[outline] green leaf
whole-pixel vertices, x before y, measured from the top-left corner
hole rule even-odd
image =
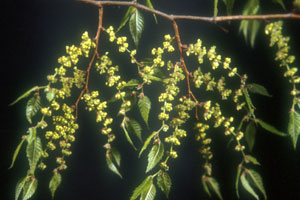
[[[260,174],[255,171],[251,169],[248,169],[248,174],[251,179],[256,187],[259,189],[264,196],[265,199],[267,199],[267,196],[264,188],[262,179],[260,175]]]
[[[247,164],[249,162],[250,162],[255,165],[260,165],[260,164],[255,157],[254,157],[250,155],[245,155]]]
[[[130,6],[122,19],[120,24],[116,32],[117,32],[124,26],[125,26],[131,15],[133,13],[135,8],[131,6]]]
[[[27,142],[30,143],[36,138],[36,127],[30,127],[27,132],[30,134],[27,136]]]
[[[20,194],[22,190],[23,189],[26,182],[26,177],[22,178],[17,182],[16,188],[15,199],[16,200],[18,200]]]
[[[209,188],[207,182],[209,177],[208,177],[204,175],[203,174],[201,181],[202,179],[202,184],[205,191],[208,195],[210,198],[211,196],[211,192],[210,194]]]
[[[108,150],[106,154],[106,161],[108,166],[110,170],[122,178],[122,176],[119,171],[115,165],[112,160],[112,155],[110,151]]]
[[[40,97],[38,93],[36,94],[32,97],[32,98],[28,100],[26,108],[26,115],[27,119],[31,125],[32,121],[31,118],[38,112],[41,107],[40,102]]]
[[[245,39],[247,43],[248,39],[248,33],[250,33],[250,42],[252,47],[253,47],[255,38],[257,34],[260,23],[258,21],[254,20],[248,21],[250,20],[242,20],[240,26],[239,31],[241,32],[242,30]],[[259,0],[248,0],[243,10],[243,15],[254,15],[259,13],[260,9]]]
[[[26,139],[26,137],[22,137],[22,139],[18,146],[17,147],[14,153],[12,160],[12,162],[9,168],[10,170],[13,166],[15,161],[22,146],[22,145]]]
[[[148,126],[148,119],[151,107],[151,103],[150,99],[146,96],[145,95],[141,97],[138,101],[138,105],[141,115],[147,126]]]
[[[49,184],[49,188],[51,193],[52,199],[54,199],[55,192],[59,185],[60,185],[62,178],[61,179],[61,174],[57,172],[59,171],[55,170],[53,175],[51,179]]]
[[[237,168],[237,172],[235,184],[236,194],[238,198],[240,198],[239,195],[238,189],[239,181],[241,173],[242,166],[240,163]]]
[[[38,182],[36,178],[31,177],[31,181],[27,182],[25,182],[23,193],[23,200],[26,200],[30,198],[35,192],[37,188]]]
[[[128,81],[124,86],[125,87],[129,87],[127,88],[132,89],[138,86],[139,82],[137,79],[132,79]]]
[[[133,132],[138,138],[142,143],[142,139],[141,132],[142,134],[142,129],[139,123],[133,119],[129,119],[129,120],[126,124],[128,128],[129,133],[130,132]]]
[[[168,173],[166,172],[161,171],[158,175],[157,178],[157,184],[162,191],[166,196],[168,198],[171,187],[171,179]]]
[[[257,20],[253,20],[249,22],[250,39],[250,43],[251,47],[254,47],[256,37],[261,24],[261,22]]]
[[[255,143],[256,131],[256,127],[254,122],[250,122],[247,126],[245,132],[245,138],[248,145],[250,151],[252,151]]]
[[[153,5],[152,4],[151,0],[146,0],[146,6],[152,9],[154,9]],[[157,25],[158,22],[155,14],[153,14],[153,16]]]
[[[222,200],[223,199],[221,194],[218,182],[212,177],[206,177],[208,178],[207,182],[210,189],[211,187],[211,189],[219,198],[220,199]]]
[[[298,137],[300,133],[300,114],[297,112],[293,110],[291,112],[290,110],[289,118],[288,129],[288,133],[290,136],[292,140],[294,149],[296,149],[297,141]]]
[[[27,97],[34,91],[38,90],[39,88],[40,87],[36,86],[32,88],[23,94],[10,104],[8,105],[11,106],[15,104],[21,100]]]
[[[246,101],[249,109],[252,113],[255,108],[253,104],[249,94],[247,90],[248,89],[243,88],[242,91],[244,95]],[[255,118],[254,115],[253,117]]]
[[[258,94],[269,97],[272,97],[264,86],[254,83],[251,84],[250,83],[248,87],[250,92]]]
[[[214,0],[214,17],[216,17],[218,13],[218,7],[217,9],[218,4],[218,0]]]
[[[136,187],[131,197],[130,196],[130,200],[135,200],[145,191],[149,188],[152,184],[153,177],[152,176],[148,176],[138,187]]]
[[[116,163],[118,167],[120,167],[121,157],[119,151],[115,148],[111,148],[110,152],[112,156],[112,157]]]
[[[259,200],[259,198],[255,191],[254,191],[246,177],[246,172],[243,172],[241,176],[240,177],[241,182],[243,187],[254,197],[255,197],[255,199]]]
[[[287,136],[287,134],[278,130],[273,126],[265,122],[260,119],[257,119],[258,124],[262,126],[261,127],[270,132],[280,136]],[[298,119],[300,120],[300,118]],[[300,121],[298,122],[300,123]]]
[[[128,132],[127,131],[126,127],[125,126],[127,125],[123,126],[122,127],[124,132],[127,140],[136,151],[137,149],[133,143],[130,137]]]
[[[27,156],[29,163],[30,168],[32,175],[35,170],[37,164],[41,156],[42,148],[42,146],[41,141],[39,137],[35,137],[37,138],[31,139],[33,140],[29,142],[26,149]]]
[[[227,15],[231,15],[232,14],[232,10],[234,5],[235,0],[223,0],[226,6],[227,14]]]
[[[152,131],[152,133],[146,140],[143,146],[140,151],[139,156],[140,157],[142,153],[147,147],[149,144],[151,140],[151,139],[158,133],[154,131],[153,133]]]
[[[146,171],[146,173],[150,171],[150,170],[154,168],[161,159],[163,157],[164,151],[164,147],[162,142],[158,142],[157,144],[153,145],[153,146],[149,154],[148,155],[148,163]]]
[[[130,18],[129,24],[130,32],[132,36],[134,42],[136,46],[137,47],[139,43],[144,26],[144,21],[142,15],[139,11],[136,7]]]
[[[278,4],[285,10],[286,10],[285,6],[282,0],[273,0],[273,2]]]
[[[55,95],[55,90],[49,87],[48,86],[45,90],[46,94],[46,97],[49,102],[50,102],[54,99]]]
[[[156,189],[154,184],[153,183],[148,187],[150,188],[148,188],[142,192],[140,200],[154,200],[156,193]]]

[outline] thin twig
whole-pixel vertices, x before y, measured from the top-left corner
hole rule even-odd
[[[88,86],[90,74],[90,71],[95,58],[98,56],[98,48],[100,35],[102,27],[103,11],[103,7],[99,7],[99,18],[98,27],[95,39],[95,48],[91,59],[89,63],[88,67],[86,71],[86,79],[84,88],[82,89],[80,94],[77,99],[75,103],[75,118],[77,121],[78,115],[78,105],[80,100],[86,91],[87,93],[88,91]]]
[[[171,21],[176,20],[191,20],[204,21],[212,23],[228,21],[239,20],[260,20],[281,19],[300,19],[300,14],[293,13],[279,14],[256,15],[242,15],[222,16],[210,17],[200,16],[180,15],[176,15],[168,14],[164,12],[154,9],[152,9],[136,2],[137,1],[103,1],[83,0],[78,0],[78,1],[99,7],[106,5],[130,6],[132,6],[151,13],[158,15],[167,19]]]

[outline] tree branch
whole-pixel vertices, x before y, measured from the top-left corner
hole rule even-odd
[[[296,19],[300,20],[300,14],[293,13],[279,14],[256,15],[242,15],[224,16],[208,17],[200,16],[178,15],[167,14],[167,13],[153,9],[150,8],[138,3],[134,1],[104,1],[82,0],[78,0],[78,1],[99,7],[106,5],[130,6],[132,6],[148,12],[150,12],[157,15],[167,19],[171,21],[176,20],[189,20],[204,21],[214,23],[218,22],[243,20],[260,20],[281,19]]]
[[[98,29],[95,38],[95,48],[91,59],[89,63],[88,67],[86,71],[86,80],[85,85],[77,99],[75,103],[75,117],[76,121],[78,117],[78,105],[81,98],[84,94],[86,92],[88,92],[88,86],[90,74],[90,71],[95,58],[98,56],[98,48],[100,35],[102,27],[103,11],[103,7],[100,6],[99,9],[99,16]]]

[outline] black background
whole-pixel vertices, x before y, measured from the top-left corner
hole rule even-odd
[[[29,125],[25,118],[25,112],[26,100],[12,107],[7,106],[20,94],[36,85],[44,85],[46,81],[46,75],[52,73],[53,68],[57,65],[57,58],[64,54],[65,45],[79,43],[81,34],[87,29],[91,36],[95,35],[97,26],[97,8],[74,1],[58,0],[30,0],[26,1],[13,0],[9,1],[1,1],[1,84],[1,110],[0,117],[1,149],[0,199],[14,199],[15,185],[19,178],[24,176],[28,166],[24,153],[20,154],[13,169],[8,170],[14,150],[18,144]],[[80,129],[77,134],[77,139],[72,148],[74,154],[67,160],[69,169],[62,173],[63,181],[56,193],[56,199],[129,199],[133,190],[143,179],[146,160],[146,155],[138,160],[137,155],[126,142],[122,134],[117,135],[122,157],[122,165],[121,172],[124,176],[123,180],[111,173],[108,169],[105,162],[103,145],[105,141],[104,137],[99,134],[93,118],[85,114],[79,119]],[[269,51],[268,42],[261,29],[254,49],[249,48],[242,36],[238,34],[238,23],[234,22],[229,25],[226,23],[220,24],[230,31],[226,34],[218,26],[204,22],[179,21],[178,24],[183,43],[193,43],[197,38],[201,38],[206,46],[217,45],[217,51],[223,55],[230,56],[241,72],[249,74],[249,81],[265,85],[274,98],[253,96],[254,102],[257,108],[256,115],[283,131],[287,131],[288,111],[292,101],[288,96],[290,86],[282,75],[282,71],[273,60],[274,51]],[[262,176],[269,199],[288,199],[293,200],[300,199],[299,185],[300,181],[300,171],[299,148],[294,152],[290,139],[273,135],[259,128],[253,154],[262,163],[262,168],[255,168]],[[185,199],[208,199],[202,188],[200,178],[202,173],[200,156],[197,152],[197,145],[191,136],[182,141],[182,145],[179,149],[179,158],[171,162],[170,174],[173,181],[170,199],[174,200]],[[219,133],[219,137],[215,137],[213,167],[214,175],[220,182],[221,189],[225,199],[236,199],[234,185],[236,167],[240,159],[234,151],[226,149],[227,139]],[[156,8],[167,13],[212,16],[212,1],[206,0],[197,1],[189,0],[163,0],[152,2]],[[159,23],[156,25],[151,14],[144,14],[146,21],[141,43],[139,48],[141,52],[148,52],[154,47],[160,44],[162,36],[167,33],[172,33],[172,28],[170,22],[158,17]],[[299,66],[299,49],[300,21],[291,20],[285,25],[286,33],[291,34],[291,52],[298,57],[296,62]],[[32,199],[50,199],[48,184],[52,168],[50,167],[43,173],[38,173],[39,184],[37,192]],[[104,26],[112,25],[116,28],[126,9],[116,6],[104,8]],[[270,1],[264,1],[263,10],[266,13],[282,12],[279,6],[269,6]],[[164,199],[163,193],[157,191],[157,199]],[[242,199],[252,199],[246,194],[242,194]],[[241,5],[237,5],[234,12],[238,12]],[[128,33],[126,26],[122,33]],[[286,10],[291,10],[289,3]]]

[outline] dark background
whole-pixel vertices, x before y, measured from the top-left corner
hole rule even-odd
[[[90,36],[95,35],[97,24],[97,8],[73,1],[59,0],[30,0],[26,1],[12,0],[10,1],[1,1],[1,76],[1,108],[0,119],[1,149],[0,199],[14,199],[15,185],[19,178],[25,175],[28,166],[25,153],[20,154],[13,169],[8,170],[14,150],[29,126],[25,118],[25,100],[12,107],[7,106],[21,94],[36,85],[46,85],[46,75],[51,73],[57,64],[57,58],[64,54],[66,45],[79,43],[81,34],[88,29]],[[136,154],[126,142],[122,134],[117,135],[119,147],[122,157],[122,165],[121,172],[125,178],[121,179],[108,170],[104,157],[105,152],[102,146],[105,142],[105,138],[99,134],[93,118],[83,114],[84,117],[79,117],[80,129],[77,134],[77,139],[72,148],[73,154],[67,161],[69,167],[62,175],[63,181],[56,193],[56,199],[129,199],[133,190],[145,177],[146,154],[139,160]],[[178,23],[183,43],[193,43],[197,38],[201,38],[206,46],[217,45],[217,51],[222,55],[232,57],[233,63],[238,66],[241,73],[248,73],[249,81],[264,85],[274,97],[272,98],[253,96],[254,103],[257,108],[256,115],[283,131],[287,131],[288,111],[292,101],[288,96],[290,86],[282,75],[282,71],[273,60],[274,51],[269,51],[268,42],[261,29],[254,48],[249,48],[242,36],[238,34],[238,22],[220,24],[230,31],[226,34],[218,26],[202,22],[180,21]],[[299,185],[300,181],[300,171],[299,148],[294,152],[290,139],[273,135],[259,128],[253,154],[262,163],[262,168],[255,168],[262,176],[269,199],[288,199],[293,200],[300,199]],[[202,163],[193,137],[188,137],[182,141],[178,159],[171,162],[170,174],[173,182],[170,199],[174,200],[185,199],[209,199],[203,191],[200,179],[202,171]],[[236,167],[240,160],[239,156],[231,150],[226,148],[228,140],[219,132],[212,147],[215,152],[213,162],[214,176],[219,180],[224,199],[236,199],[234,185]],[[206,0],[197,1],[191,0],[165,0],[152,2],[157,9],[167,13],[208,16],[212,15],[212,1]],[[141,52],[146,52],[159,45],[163,34],[172,33],[171,24],[162,18],[158,18],[159,22],[156,26],[151,14],[144,14],[146,22],[140,48]],[[298,57],[296,62],[299,66],[299,49],[300,21],[291,20],[285,25],[286,33],[291,34],[291,52]],[[48,185],[52,169],[50,165],[44,173],[37,173],[39,184],[37,192],[32,199],[50,199]],[[116,28],[126,9],[114,6],[104,8],[104,26],[112,25]],[[279,6],[274,5],[269,1],[264,1],[263,10],[266,13],[282,12]],[[157,187],[157,199],[165,199]],[[242,199],[252,199],[246,194],[241,194]],[[234,12],[238,13],[241,5],[236,5]],[[291,5],[287,4],[287,10],[291,10]],[[128,33],[126,26],[122,33]]]

